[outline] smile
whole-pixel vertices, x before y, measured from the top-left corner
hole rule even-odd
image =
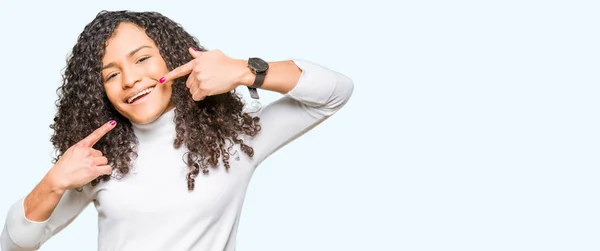
[[[131,97],[126,101],[128,102],[126,103],[131,104],[135,102],[141,98],[145,96],[151,92],[153,91],[154,87],[150,87],[150,88],[145,89]]]

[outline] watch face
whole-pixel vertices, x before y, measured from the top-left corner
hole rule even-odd
[[[250,58],[248,62],[249,66],[257,72],[264,72],[268,70],[268,63],[263,60],[259,58]]]

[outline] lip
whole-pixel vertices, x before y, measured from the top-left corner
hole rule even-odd
[[[132,104],[127,101],[132,97],[133,97],[139,93],[149,88],[156,88],[156,84],[154,85],[143,86],[138,87],[131,91],[129,93],[123,100],[123,102],[127,104]]]

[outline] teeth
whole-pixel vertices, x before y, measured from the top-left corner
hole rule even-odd
[[[130,103],[138,97],[142,95],[144,95],[150,93],[154,88],[155,87],[151,87],[149,88],[148,88],[140,92],[132,97],[128,99],[128,103]]]

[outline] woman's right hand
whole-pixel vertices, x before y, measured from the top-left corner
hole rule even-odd
[[[108,163],[108,159],[104,157],[102,152],[92,147],[105,135],[115,127],[116,123],[113,119],[112,121],[106,123],[79,142],[69,148],[58,160],[45,177],[52,185],[53,189],[57,192],[62,193],[68,189],[79,188],[87,184],[96,178],[102,175],[108,175],[112,173],[112,168]]]

